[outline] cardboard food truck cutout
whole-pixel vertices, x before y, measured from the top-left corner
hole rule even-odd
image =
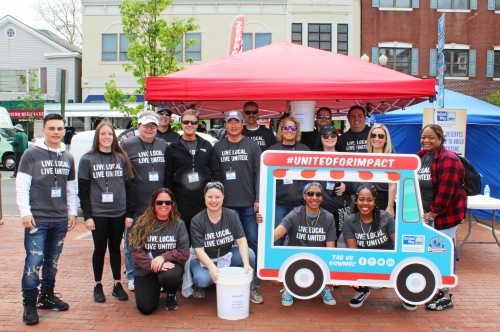
[[[414,155],[342,153],[324,153],[285,151],[265,151],[261,157],[260,182],[260,211],[265,221],[259,227],[258,262],[258,276],[264,280],[276,280],[282,282],[289,293],[300,299],[308,299],[318,295],[326,284],[385,287],[392,287],[401,299],[415,305],[424,303],[430,299],[439,288],[456,286],[457,278],[453,271],[454,261],[454,245],[450,238],[425,224],[422,219],[423,213],[418,183],[417,171],[420,167],[420,159]],[[305,184],[312,181],[324,181],[396,183],[397,188],[395,218],[395,241],[393,250],[274,246],[273,239],[275,224],[275,196],[276,180],[301,181]]]

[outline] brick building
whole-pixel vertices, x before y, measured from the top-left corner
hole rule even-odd
[[[378,63],[382,53],[388,57],[386,66],[420,78],[435,79],[437,74],[437,21],[445,13],[445,48],[443,52],[445,56],[445,88],[484,100],[500,88],[500,0],[364,0],[362,4],[361,53],[368,55],[373,63]]]

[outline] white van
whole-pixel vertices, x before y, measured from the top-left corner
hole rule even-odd
[[[13,125],[10,116],[8,112],[4,107],[0,107],[0,162],[6,170],[14,170],[15,166],[15,159],[13,149],[10,143],[13,141],[15,133]]]

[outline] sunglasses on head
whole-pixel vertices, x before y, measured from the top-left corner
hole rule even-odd
[[[172,112],[168,111],[157,111],[156,114],[160,115],[164,115],[171,116]]]
[[[173,202],[172,200],[164,200],[166,201],[160,200],[156,200],[155,203],[158,206],[160,206],[164,204],[168,206],[170,206],[174,203]]]
[[[188,124],[195,125],[198,123],[196,120],[195,120],[182,120],[181,123],[185,125],[190,125]]]
[[[295,131],[297,130],[297,126],[292,126],[286,125],[282,128],[285,130],[290,130]]]
[[[383,134],[378,134],[372,133],[371,136],[371,138],[376,138],[378,136],[379,139],[384,139],[385,137],[385,135]]]
[[[323,194],[321,193],[323,192],[317,192],[309,191],[305,193],[308,197],[312,197],[315,196],[319,198],[320,196],[321,198]]]
[[[251,115],[250,114],[254,115],[258,114],[258,110],[246,111],[245,109],[244,113],[247,115]]]
[[[336,133],[333,133],[329,134],[324,134],[321,136],[325,139],[333,138],[337,137],[337,134]]]
[[[319,115],[318,114],[317,119],[323,119],[330,120],[331,118],[331,116],[329,115]]]

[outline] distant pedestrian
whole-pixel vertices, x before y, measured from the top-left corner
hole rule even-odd
[[[15,159],[15,163],[14,174],[10,178],[16,178],[21,159],[23,154],[28,147],[28,138],[24,131],[24,130],[21,124],[18,124],[14,126],[15,133],[14,138],[11,144],[13,148]]]

